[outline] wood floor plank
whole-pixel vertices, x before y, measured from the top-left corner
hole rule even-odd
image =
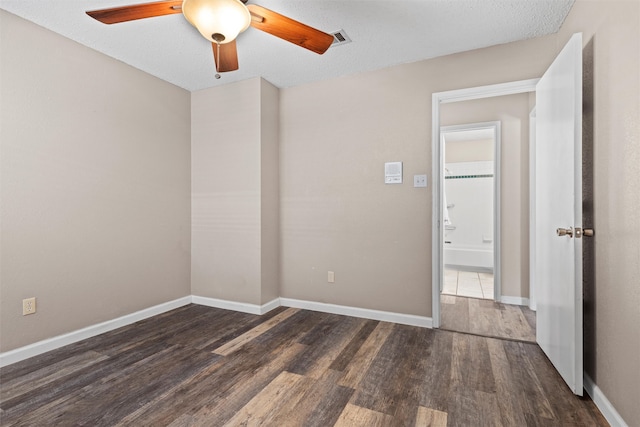
[[[337,421],[344,408],[352,397],[354,390],[337,384],[333,380],[307,378],[313,381],[302,393],[296,404],[291,406],[288,411],[283,412],[273,419],[271,425],[278,426],[288,425],[295,426],[321,427],[334,425]]]
[[[238,330],[250,324],[249,328],[253,327],[252,323],[255,319],[259,319],[259,316],[240,312],[229,311],[229,313],[220,312],[207,316],[199,316],[190,323],[188,328],[181,328],[178,333],[173,333],[167,337],[167,342],[178,345],[188,345],[197,348],[205,348],[212,340],[222,337],[232,330]]]
[[[461,297],[454,297],[454,303],[452,304],[441,305],[441,327],[444,329],[465,332],[469,332],[469,309],[468,304],[469,298]]]
[[[211,387],[215,373],[219,369],[226,363],[223,357],[197,373],[177,383],[166,391],[130,413],[115,425],[120,426],[131,426],[146,425],[143,423],[157,423],[163,425],[190,425],[193,421],[193,416],[189,413],[183,413],[194,407],[199,407],[198,403],[205,399],[201,398],[202,394]]]
[[[483,425],[495,427],[503,427],[502,419],[496,393],[479,391],[475,391],[475,396],[478,410],[477,425]]]
[[[37,370],[11,380],[0,382],[0,401],[6,401],[21,395],[30,391],[44,386],[59,378],[63,378],[77,371],[86,367],[105,360],[108,357],[93,351],[83,352],[48,366],[43,367]]]
[[[154,341],[140,343],[132,349],[124,353],[115,355],[95,364],[76,371],[71,375],[56,379],[42,387],[33,389],[19,396],[1,402],[1,406],[5,411],[4,420],[9,420],[21,418],[21,414],[30,413],[36,410],[75,393],[84,388],[100,380],[115,371],[121,370],[167,348],[167,344],[163,342]],[[75,347],[69,354],[76,354]],[[36,365],[41,366],[39,359]]]
[[[226,386],[224,392],[216,390],[213,396],[209,396],[206,403],[197,412],[193,413],[195,426],[209,426],[213,419],[222,424],[228,421],[244,406],[284,370],[287,364],[304,350],[305,346],[294,342],[290,347],[281,349],[275,358],[267,364],[263,364],[255,371],[243,369],[233,376],[233,382],[223,381]]]
[[[478,415],[480,411],[479,404],[476,400],[475,391],[466,387],[458,381],[453,380],[449,390],[449,398],[447,414],[448,414],[447,425],[456,426],[471,426],[480,425]]]
[[[598,411],[593,402],[589,399],[582,399],[578,398],[571,393],[558,372],[553,367],[551,363],[538,345],[524,344],[521,347],[538,379],[541,390],[560,423],[564,425],[602,425],[603,419],[602,414]]]
[[[327,320],[309,332],[309,336],[313,337],[311,341],[307,337],[299,343],[307,343],[312,342],[314,345],[309,345],[302,355],[290,364],[287,368],[288,371],[305,375],[315,378],[320,378],[349,343],[358,333],[362,327],[367,321],[363,319],[336,315],[327,316]]]
[[[266,421],[275,416],[282,408],[282,406],[287,404],[293,395],[295,396],[299,384],[305,380],[305,376],[290,373],[285,371],[281,373],[257,394],[228,421],[223,425],[226,427],[245,425],[266,425]]]
[[[282,402],[280,410],[272,415],[266,422],[266,425],[280,426],[293,425],[304,425],[303,421],[307,416],[309,411],[305,411],[305,407],[310,404],[314,406],[318,402],[307,402],[307,394],[311,388],[313,388],[317,382],[317,380],[301,376],[303,379],[297,383],[288,399]]]
[[[393,329],[393,324],[386,322],[380,322],[362,345],[351,361],[343,371],[343,375],[338,383],[344,386],[353,388],[357,387],[384,343]]]
[[[505,335],[513,339],[534,342],[535,340],[535,329],[532,329],[530,325],[519,306],[510,306],[508,305],[506,310],[502,311],[503,315],[501,323],[505,328]]]
[[[123,425],[151,425],[155,423],[162,425],[169,424],[182,414],[191,414],[195,424],[201,423],[206,424],[208,417],[226,421],[284,369],[286,364],[307,347],[297,343],[298,331],[290,329],[283,329],[281,334],[266,343],[259,343],[255,340],[236,352],[210,375],[202,378],[197,382],[189,382],[181,385],[175,393],[142,408],[133,417],[128,417]],[[306,316],[306,321],[310,324],[305,327],[310,328],[314,320],[312,316]],[[306,329],[301,324],[301,329]]]
[[[511,367],[503,346],[504,342],[502,340],[488,339],[487,344],[489,351],[493,374],[495,379],[496,387],[496,395],[501,416],[502,424],[506,426],[525,426],[526,422],[520,400],[516,397],[515,392],[519,389],[520,385],[516,382],[511,373]]]
[[[356,426],[379,427],[389,426],[393,424],[393,417],[389,415],[374,411],[351,404],[347,404],[334,426],[335,427],[351,427]]]
[[[135,342],[146,340],[146,338],[141,331],[145,324],[153,324],[157,327],[163,324],[163,319],[173,319],[173,323],[178,323],[180,319],[183,315],[188,318],[195,314],[193,308],[199,308],[194,305],[188,305],[171,311],[115,330],[62,347],[4,367],[0,368],[0,379],[4,382],[55,364],[62,360],[70,358],[89,351],[99,351],[106,354],[106,350],[110,344],[117,343],[121,345],[131,345],[135,346]],[[130,340],[130,334],[132,330],[139,332],[138,339],[134,341]]]
[[[548,419],[558,419],[557,415],[553,409],[550,403],[538,377],[531,363],[524,350],[524,343],[506,341],[503,345],[506,355],[511,367],[511,371],[515,380],[520,386],[516,394],[519,397],[521,406],[525,414],[529,414]]]
[[[334,360],[329,367],[331,370],[343,371],[363,345],[379,323],[378,321],[370,320],[364,322],[364,323],[358,332],[353,338],[345,347],[341,353]]]
[[[235,324],[231,322],[226,322],[219,326],[215,334],[208,339],[197,346],[197,348],[212,351],[221,346],[233,340],[259,325],[278,315],[288,309],[285,307],[279,307],[262,315],[250,315],[251,317],[244,321],[242,325]]]
[[[415,427],[447,427],[447,414],[448,413],[420,406],[419,405],[416,420]]]
[[[428,408],[445,412],[448,410],[449,402],[449,391],[451,384],[451,373],[453,346],[453,339],[457,334],[443,331],[439,331],[433,335],[430,351],[424,355],[425,363],[429,368],[424,374],[422,385],[422,394],[419,405]]]
[[[289,308],[274,317],[273,317],[267,321],[260,324],[248,331],[214,350],[212,352],[223,356],[227,356],[243,346],[250,341],[264,333],[276,325],[297,313],[300,309]]]
[[[495,311],[492,303],[488,309],[486,304],[483,304],[485,300],[475,299],[468,298],[469,310],[469,320],[468,331],[471,333],[480,335],[484,334],[488,336],[498,336],[499,332],[496,331],[497,323],[495,318],[490,315]]]
[[[441,295],[441,302],[445,299],[449,302],[441,304],[441,329],[472,334],[489,337],[494,337],[531,342],[535,342],[536,337],[535,328],[535,313],[526,307],[499,303],[489,300],[447,295]]]
[[[195,356],[172,345],[135,362],[120,371],[105,371],[106,375],[94,382],[72,392],[61,395],[58,399],[41,406],[20,417],[20,422],[29,425],[38,425],[38,420],[55,420],[56,425],[70,425],[74,424],[98,426],[114,424],[150,397],[168,387],[177,379],[191,375],[192,371],[197,370],[215,358],[205,352]]]
[[[427,368],[424,358],[416,358],[412,356],[420,351],[429,351],[433,330],[410,327],[402,325],[394,325],[393,330],[383,344],[377,355],[360,383],[351,403],[368,409],[402,418],[401,424],[408,423],[413,424],[421,396],[417,389],[424,379]]]

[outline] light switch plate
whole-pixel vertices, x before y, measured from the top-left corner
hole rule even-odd
[[[427,187],[427,176],[426,174],[424,175],[414,175],[414,187]]]

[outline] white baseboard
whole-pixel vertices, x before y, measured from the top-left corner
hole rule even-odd
[[[181,298],[138,311],[118,318],[93,325],[61,335],[47,339],[22,347],[6,352],[0,353],[0,367],[6,366],[79,341],[92,337],[174,309],[192,303],[192,296],[186,296]]]
[[[585,372],[583,379],[584,383],[584,388],[607,421],[612,427],[628,427],[628,424],[623,419],[612,404],[606,397],[602,391]]]
[[[242,312],[250,314],[262,315],[280,306],[280,299],[277,298],[265,304],[261,305],[239,302],[199,296],[192,296],[192,302],[195,304],[224,309]]]
[[[280,298],[280,304],[287,307],[298,308],[334,314],[344,315],[375,320],[390,322],[407,325],[432,328],[432,318],[414,315],[405,314],[383,311],[353,307],[324,303],[285,298]]]
[[[500,298],[500,302],[506,304],[525,306],[529,307],[529,300],[528,298],[509,296],[501,296]]]
[[[428,317],[375,310],[331,304],[286,298],[277,298],[267,303],[259,305],[218,299],[191,295],[151,307],[111,320],[107,321],[65,334],[40,341],[20,348],[5,352],[0,354],[0,367],[6,366],[79,341],[110,331],[191,303],[259,315],[264,314],[280,306],[299,308],[323,312],[422,327],[432,328],[432,319]]]

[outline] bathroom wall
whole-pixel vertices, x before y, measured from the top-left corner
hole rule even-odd
[[[493,270],[494,178],[494,162],[490,160],[480,161],[450,162],[445,164],[445,178],[444,183],[446,203],[446,217],[449,221],[445,224],[444,239],[444,262],[446,266],[455,267],[479,271]]]

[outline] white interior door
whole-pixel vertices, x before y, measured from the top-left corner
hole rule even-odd
[[[535,231],[535,277],[537,281],[537,341],[573,392],[578,395],[583,395],[583,321],[582,298],[582,102],[582,34],[574,34],[539,82],[536,89]],[[567,235],[556,235],[559,228],[568,230]]]

